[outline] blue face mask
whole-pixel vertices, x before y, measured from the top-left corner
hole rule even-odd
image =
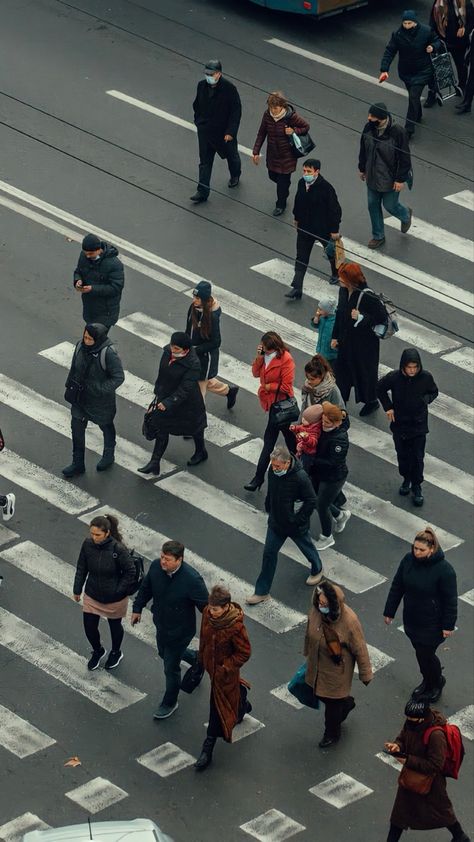
[[[218,78],[217,80],[214,76],[206,74],[205,76],[206,80],[209,85],[214,86],[216,83],[217,85]]]
[[[326,615],[329,614],[330,610],[331,609],[327,606],[323,606],[319,605],[319,610],[322,614]]]
[[[304,179],[306,183],[312,183],[315,181],[316,177],[315,175],[303,173],[303,179]]]
[[[274,474],[277,476],[282,476],[286,474],[288,469],[281,470],[277,471],[278,470],[273,469]]]

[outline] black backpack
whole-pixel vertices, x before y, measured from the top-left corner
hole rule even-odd
[[[135,567],[135,577],[126,594],[130,596],[137,592],[141,584],[145,574],[144,567],[144,561],[143,557],[135,553],[135,550],[128,551],[126,547],[124,547],[127,551]],[[123,571],[120,567],[118,561],[118,554],[115,549],[113,555],[120,578],[123,576]]]

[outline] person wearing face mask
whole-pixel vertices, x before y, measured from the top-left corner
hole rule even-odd
[[[310,129],[309,123],[299,116],[281,91],[277,91],[270,94],[267,100],[268,107],[263,116],[254,145],[252,156],[253,163],[258,165],[260,160],[260,150],[266,138],[267,143],[266,158],[269,179],[276,184],[277,192],[277,200],[272,215],[276,217],[284,213],[290,189],[291,175],[296,169],[297,159],[292,151],[291,134],[302,135],[307,134]]]
[[[193,103],[194,121],[197,128],[199,151],[199,179],[196,192],[189,198],[196,204],[207,201],[210,191],[210,182],[213,164],[216,152],[223,159],[227,160],[230,176],[228,187],[233,188],[238,186],[241,173],[241,162],[238,150],[237,135],[241,118],[241,101],[236,86],[222,76],[222,66],[219,60],[209,60],[204,68],[205,78],[198,83],[196,96]]]
[[[392,62],[398,52],[399,57],[398,68],[399,77],[403,81],[408,92],[408,108],[405,127],[410,138],[414,135],[416,123],[420,122],[422,118],[421,96],[425,85],[433,85],[433,71],[430,58],[430,54],[439,49],[441,43],[439,38],[430,26],[419,23],[416,11],[411,9],[403,11],[401,27],[392,33],[391,38],[386,47],[381,61],[379,82],[383,84],[389,77],[389,70]]]
[[[349,446],[347,427],[344,423],[346,416],[345,411],[326,401],[322,402],[322,431],[318,442],[318,446],[310,467],[310,475],[317,498],[317,506],[321,529],[320,535],[316,542],[317,551],[322,551],[334,545],[333,531],[337,533],[342,532],[351,516],[351,512],[343,507],[346,502],[346,498],[342,490],[348,475],[346,460]]]
[[[390,819],[390,827],[386,842],[398,842],[405,829],[430,830],[440,828],[445,828],[450,831],[452,842],[470,842],[470,838],[464,831],[456,817],[453,807],[447,792],[446,779],[443,769],[447,752],[447,743],[444,730],[447,720],[440,712],[431,709],[426,701],[410,699],[405,706],[405,722],[403,728],[394,741],[385,743],[385,752],[393,755],[402,768],[433,777],[430,789],[427,794],[419,794],[406,788],[399,783]],[[425,737],[428,728],[433,730]]]
[[[164,347],[154,390],[155,399],[150,410],[151,420],[155,442],[151,460],[145,465],[137,469],[140,473],[160,475],[160,464],[169,442],[169,436],[173,435],[194,438],[195,452],[187,462],[187,466],[195,466],[208,459],[204,438],[204,430],[207,425],[207,417],[202,392],[199,386],[201,367],[196,351],[192,346],[190,337],[184,332],[177,331],[172,334],[170,344]]]
[[[302,178],[299,180],[293,208],[294,224],[297,230],[297,238],[295,268],[290,291],[284,296],[291,300],[298,300],[302,298],[303,283],[314,244],[318,242],[325,246],[332,240],[338,240],[341,236],[339,232],[342,215],[342,211],[334,187],[320,174],[321,164],[320,160],[307,158],[303,164]],[[338,284],[338,273],[334,255],[329,260],[331,268],[330,284]]]
[[[384,102],[378,102],[370,106],[367,122],[361,134],[358,167],[360,179],[366,183],[368,207],[372,228],[372,237],[368,244],[369,249],[377,249],[385,243],[385,232],[382,205],[389,214],[400,219],[402,233],[407,233],[411,227],[412,217],[412,209],[401,204],[400,193],[410,176],[411,170],[411,160],[407,132],[402,127],[395,123]]]
[[[423,680],[412,693],[415,698],[422,698],[430,703],[436,702],[440,698],[443,688],[446,683],[436,651],[442,642],[454,634],[457,616],[457,586],[456,573],[446,558],[433,529],[428,526],[416,535],[410,552],[403,557],[391,585],[384,609],[384,620],[387,625],[391,624],[401,601],[404,600],[403,615],[404,631],[413,646]]]
[[[319,744],[319,748],[328,748],[339,741],[341,736],[341,725],[355,706],[355,700],[351,693],[355,663],[358,667],[359,680],[366,686],[372,681],[373,673],[363,630],[356,613],[345,604],[344,592],[339,586],[326,580],[315,588],[309,613],[305,637],[304,652],[306,659],[306,672],[305,681],[312,688],[314,693],[325,705],[325,727],[324,734]]]
[[[268,524],[263,553],[261,570],[256,582],[254,594],[245,599],[248,605],[256,605],[270,599],[270,592],[276,570],[279,551],[287,539],[291,538],[311,565],[310,573],[306,580],[306,585],[313,586],[319,583],[324,576],[320,558],[310,534],[310,519],[316,503],[316,497],[310,480],[299,461],[282,445],[278,445],[270,455],[271,465],[268,475],[268,489],[264,507],[268,514]]]
[[[111,341],[107,336],[108,328],[101,324],[87,324],[84,330],[82,341],[77,342],[66,383],[65,399],[71,404],[71,425],[73,450],[72,463],[61,470],[64,476],[68,478],[85,473],[85,431],[89,422],[97,424],[103,433],[104,439],[103,455],[95,467],[99,472],[104,471],[113,464],[116,440],[116,433],[113,421],[116,413],[116,391],[124,381],[124,373],[121,361]]]
[[[135,565],[125,545],[119,530],[119,523],[115,516],[109,514],[93,517],[89,527],[89,537],[84,540],[77,563],[73,589],[73,599],[79,603],[84,589],[83,604],[83,621],[85,634],[92,647],[91,657],[88,663],[88,669],[92,671],[96,670],[107,653],[101,642],[99,630],[100,617],[108,619],[112,643],[112,647],[104,667],[109,670],[117,667],[123,657],[121,649],[124,633],[122,622],[127,612],[129,591],[135,580]]]
[[[83,318],[86,323],[100,323],[109,328],[116,323],[119,317],[121,297],[124,285],[124,267],[118,256],[119,252],[116,247],[100,240],[95,234],[87,234],[82,241],[82,248],[73,278],[74,289],[82,296]]]
[[[424,457],[428,427],[428,406],[438,397],[438,389],[431,373],[423,369],[420,355],[416,348],[408,348],[402,352],[399,368],[389,372],[378,381],[377,394],[389,420],[397,456],[399,471],[404,480],[398,491],[403,496],[407,496],[411,489],[415,506],[423,506],[424,499],[421,487],[423,481]]]

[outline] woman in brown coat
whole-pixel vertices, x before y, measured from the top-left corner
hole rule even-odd
[[[210,710],[207,735],[202,747],[201,753],[195,765],[196,770],[202,771],[210,764],[214,747],[218,736],[228,742],[232,742],[232,730],[252,708],[247,699],[247,689],[251,686],[240,677],[240,669],[250,658],[251,648],[243,618],[243,611],[237,603],[231,602],[231,595],[225,587],[215,585],[210,592],[208,604],[203,611],[200,635],[199,662],[208,673],[211,681]]]
[[[399,785],[390,820],[391,824],[387,842],[398,842],[405,829],[426,830],[446,827],[451,833],[454,842],[471,842],[457,820],[446,787],[446,779],[442,772],[447,750],[446,737],[442,730],[435,730],[429,737],[427,745],[423,744],[423,735],[428,727],[446,725],[446,719],[437,711],[431,710],[427,702],[411,699],[405,707],[406,723],[394,742],[385,742],[385,749],[391,753],[401,753],[405,757],[397,757],[398,762],[408,768],[425,775],[434,775],[430,791],[425,796],[409,790]]]
[[[325,703],[325,733],[318,745],[324,749],[339,741],[341,734],[341,724],[355,706],[354,698],[350,694],[355,663],[358,665],[359,679],[367,686],[373,677],[369,655],[362,627],[354,611],[344,604],[344,593],[340,587],[325,580],[315,589],[308,619],[305,641],[304,652],[307,659],[306,676],[306,683],[313,688],[315,695]]]
[[[291,134],[302,135],[308,133],[310,128],[309,124],[301,117],[296,112],[288,102],[282,92],[274,92],[269,95],[267,102],[268,107],[263,115],[254,146],[252,158],[254,164],[258,165],[260,158],[260,150],[266,138],[267,142],[266,162],[269,177],[277,186],[277,202],[272,216],[279,216],[284,212],[290,188],[291,175],[296,169],[297,159],[292,150]]]

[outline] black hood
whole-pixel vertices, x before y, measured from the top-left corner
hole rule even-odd
[[[419,370],[418,374],[422,372],[423,368],[420,355],[416,348],[408,348],[404,349],[401,355],[399,368],[402,373],[404,373],[404,369],[407,364],[411,363],[415,363],[419,366]]]
[[[99,323],[87,323],[85,329],[94,340],[94,345],[88,346],[83,343],[83,346],[88,353],[97,353],[106,343],[111,344],[113,343],[109,340],[107,335],[109,328]]]

